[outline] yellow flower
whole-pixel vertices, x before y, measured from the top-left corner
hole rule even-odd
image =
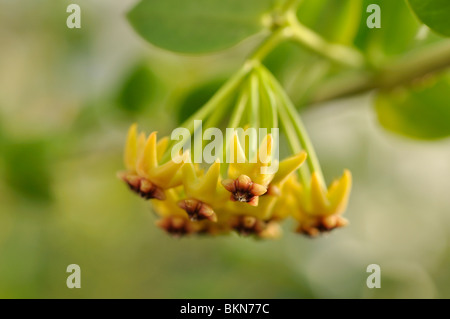
[[[253,235],[259,238],[277,238],[281,233],[279,222],[282,218],[274,218],[274,214],[278,209],[276,205],[278,201],[283,201],[284,196],[280,190],[293,172],[299,168],[306,158],[306,152],[302,152],[279,163],[276,173],[266,174],[259,169],[271,163],[265,159],[251,163],[245,160],[241,163],[231,163],[226,176],[240,187],[246,183],[251,184],[250,175],[252,179],[259,182],[264,189],[264,194],[258,195],[259,205],[255,206],[249,205],[245,202],[230,200],[229,190],[224,187],[228,184],[221,180],[220,170],[221,164],[217,159],[205,173],[195,165],[187,161],[181,168],[181,185],[170,189],[166,191],[166,199],[162,201],[156,200],[151,200],[154,209],[161,218],[156,224],[169,233],[176,236],[196,233],[214,235],[228,233],[233,230],[242,235]],[[244,156],[237,139],[235,138],[231,146],[238,150],[235,156]],[[270,134],[265,139],[262,147],[267,147],[272,142]],[[253,191],[250,186],[248,192]],[[270,156],[270,152],[266,153]]]
[[[200,220],[207,219],[214,222],[217,222],[217,217],[215,210],[223,205],[225,198],[225,194],[220,187],[220,163],[217,159],[216,162],[211,165],[206,174],[202,175],[200,171],[191,163],[186,163],[182,168],[182,180],[186,197],[186,198],[178,202],[179,207],[185,210],[191,219],[192,220]]]
[[[273,176],[273,174],[265,174],[261,172],[270,165],[272,154],[273,142],[273,138],[271,134],[268,134],[263,140],[259,148],[257,153],[251,161],[247,159],[244,151],[239,141],[239,136],[235,134],[231,142],[229,149],[230,158],[231,162],[228,169],[228,179],[238,179],[240,175],[245,175],[251,178],[254,183],[267,187]]]
[[[352,180],[350,171],[345,170],[343,176],[339,179],[334,181],[326,191],[322,186],[316,173],[312,173],[310,188],[306,189],[298,183],[293,185],[297,200],[297,209],[294,216],[300,223],[298,231],[309,236],[314,237],[323,232],[332,230],[347,225],[347,220],[341,216],[347,208],[348,201],[351,189]]]
[[[198,216],[191,215],[188,211],[192,207],[188,207],[197,203],[196,199],[183,199],[185,196],[183,187],[180,186],[166,191],[166,199],[162,201],[154,199],[151,202],[154,210],[161,218],[156,222],[157,226],[161,228],[170,234],[176,236],[194,234],[194,233],[201,234],[215,235],[228,233],[231,229],[226,221],[227,215],[221,211],[219,215],[221,219],[210,218],[201,215],[201,210],[197,211]],[[182,203],[183,203],[187,206],[183,207]]]
[[[119,177],[125,181],[131,189],[147,200],[154,198],[161,200],[165,200],[165,195],[164,190],[181,184],[181,176],[178,172],[186,157],[185,153],[181,159],[173,160],[161,165],[159,164],[168,144],[168,138],[163,138],[157,143],[156,132],[151,133],[147,139],[144,133],[137,134],[137,125],[133,124],[129,130],[125,150],[124,160],[126,171],[119,173]]]
[[[157,226],[174,236],[183,236],[198,232],[201,228],[199,224],[190,222],[186,212],[177,205],[183,191],[181,186],[176,188],[173,188],[166,191],[166,196],[165,200],[152,199],[151,202],[153,209],[161,218],[156,223]]]
[[[129,131],[125,151],[125,172],[120,173],[120,177],[136,192],[150,201],[154,210],[160,218],[156,223],[160,228],[175,236],[194,234],[206,234],[210,235],[225,234],[235,231],[242,235],[252,235],[258,238],[277,238],[281,233],[280,221],[293,216],[299,223],[298,232],[311,236],[346,225],[347,221],[341,216],[346,208],[351,188],[351,173],[346,170],[341,178],[333,182],[328,189],[324,189],[316,172],[312,174],[310,185],[304,187],[293,173],[303,164],[307,156],[303,151],[278,163],[271,155],[274,141],[270,134],[266,136],[252,161],[248,161],[236,134],[228,148],[233,157],[226,173],[226,179],[222,180],[221,173],[221,164],[218,159],[205,172],[196,165],[191,163],[189,151],[166,163],[161,163],[162,157],[168,146],[168,138],[163,138],[158,143],[155,131],[147,137],[144,133],[138,134],[136,125],[132,125]],[[266,169],[273,165],[278,169],[271,171]]]
[[[281,232],[278,222],[279,218],[275,219],[274,214],[278,211],[277,202],[283,201],[284,195],[280,190],[289,177],[295,171],[302,165],[306,158],[306,153],[302,151],[298,154],[288,158],[279,163],[272,163],[268,157],[271,157],[273,139],[271,135],[267,135],[260,147],[256,158],[253,162],[248,162],[240,145],[237,136],[235,136],[230,147],[234,150],[235,160],[230,165],[228,171],[228,179],[222,181],[224,188],[231,192],[231,201],[226,202],[225,211],[231,215],[228,221],[231,228],[244,235],[252,234],[262,238],[273,238],[278,236]],[[261,169],[271,164],[278,164],[278,169],[276,173],[262,172]],[[267,152],[263,152],[264,148],[267,148]],[[236,158],[240,159],[240,163],[236,161]]]
[[[185,135],[194,134],[194,151],[201,150],[206,154],[196,154],[195,158],[209,158],[213,150],[221,158],[204,170],[197,163],[193,164],[189,152],[179,153],[175,159],[166,160],[170,152],[168,137],[158,141],[156,131],[150,134],[138,133],[136,123],[130,127],[125,148],[125,170],[118,175],[133,191],[148,200],[159,219],[156,224],[171,235],[177,236],[195,234],[215,235],[236,232],[242,235],[251,235],[257,238],[277,238],[281,232],[280,222],[291,217],[299,221],[298,232],[312,237],[324,232],[346,225],[347,221],[342,216],[347,206],[352,184],[351,174],[347,170],[327,188],[321,176],[321,169],[312,144],[295,107],[282,87],[271,73],[260,64],[250,63],[219,90],[216,95],[182,125],[183,149],[193,138]],[[278,126],[282,129],[292,151],[291,157],[278,162]],[[211,127],[215,123],[221,123],[229,117],[229,126],[226,130],[226,142],[221,141],[224,134]],[[237,128],[244,121],[253,122],[255,127]],[[274,135],[258,136],[261,131],[271,130]],[[308,165],[300,169],[298,177],[295,173],[308,157]],[[205,138],[211,140],[214,135],[214,143],[204,145]],[[205,132],[199,122],[206,121]],[[230,128],[235,132],[230,142]],[[259,137],[264,137],[258,148]],[[208,129],[213,129],[214,134],[207,133]],[[196,138],[200,132],[201,141]]]
[[[298,168],[303,163],[306,158],[306,153],[302,152],[280,163],[277,173],[271,173],[267,170],[271,164],[279,164],[277,163],[272,163],[273,138],[269,133],[264,139],[259,148],[257,153],[252,161],[248,161],[240,144],[237,134],[235,134],[230,146],[230,151],[233,157],[228,169],[228,178],[221,182],[224,188],[231,193],[230,200],[238,202],[244,202],[256,207],[259,203],[259,198],[268,192],[268,188],[271,183],[275,185],[282,183],[287,176]]]
[[[276,203],[276,207],[273,211],[271,219],[275,221],[280,221],[294,215],[294,212],[298,211],[298,206],[297,202],[298,200],[298,196],[296,192],[298,187],[297,175],[291,173],[282,185],[275,188],[278,195],[278,199]]]

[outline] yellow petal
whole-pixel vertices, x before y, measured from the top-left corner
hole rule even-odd
[[[165,137],[159,140],[157,144],[157,158],[158,162],[160,162],[166,150],[169,143],[169,138],[167,137]]]
[[[243,128],[243,133],[245,134],[241,134],[239,137],[240,143],[241,141],[243,145],[244,143],[245,148],[244,150],[244,154],[250,154],[250,144],[251,146],[250,136],[248,142],[245,141],[245,135],[247,131],[250,127],[249,123],[248,125],[247,123]]]
[[[272,149],[273,139],[269,133],[264,139],[260,146],[256,155],[248,166],[249,166],[249,170],[247,174],[252,178],[253,182],[266,186],[272,181],[274,174],[269,174],[265,171],[266,167],[270,165]]]
[[[350,170],[345,170],[343,175],[338,182],[333,183],[329,190],[329,194],[328,197],[331,204],[331,207],[334,212],[338,214],[343,213],[347,206],[352,184],[352,178]]]
[[[245,154],[240,144],[237,134],[235,134],[230,145],[229,154],[229,158],[230,162],[229,166],[228,173],[229,178],[233,179],[237,179],[241,174],[246,174],[247,166],[245,165],[246,161]]]
[[[270,162],[272,153],[273,138],[271,134],[268,134],[263,140],[258,150],[256,157],[253,162],[253,163],[257,163],[261,165],[262,166],[268,166]]]
[[[146,142],[146,138],[145,133],[141,132],[138,137],[137,142],[137,158],[136,162],[138,162],[140,157],[141,157],[144,151],[145,146]]]
[[[182,177],[181,170],[178,170],[170,182],[167,186],[167,188],[171,188],[179,186],[182,184]]]
[[[307,156],[306,152],[303,151],[298,154],[294,156],[288,158],[282,161],[279,165],[278,171],[276,172],[275,176],[272,181],[272,184],[278,184],[282,183],[289,177],[291,173],[298,169],[304,162]]]
[[[312,210],[311,205],[311,201],[309,195],[310,192],[303,187],[298,181],[295,176],[291,176],[284,185],[282,192],[292,195],[290,196],[291,202],[286,201],[285,205],[291,205],[291,215],[296,219],[300,221],[304,213]]]
[[[312,208],[312,213],[315,215],[322,215],[326,214],[329,208],[329,204],[325,193],[328,192],[322,188],[317,172],[313,172],[311,179],[311,187],[310,192]]]
[[[273,216],[275,211],[278,210],[278,206],[276,206],[278,202],[278,198],[274,196],[263,196],[259,198],[258,213],[258,217],[262,219],[263,220],[268,220]]]
[[[184,164],[181,170],[182,174],[182,176],[183,184],[187,186],[187,185],[191,185],[197,178],[194,165],[190,162],[188,164],[187,162],[185,166]]]
[[[180,157],[175,159],[175,162],[180,162],[184,163],[181,167],[181,169],[177,171],[170,183],[169,182],[168,188],[170,188],[178,186],[182,184],[183,182],[183,168],[189,164],[191,163],[190,158],[190,153],[188,149],[186,152],[181,155],[179,155]],[[194,168],[195,172],[196,171],[198,169]]]
[[[172,160],[155,169],[153,169],[150,173],[149,179],[157,185],[164,189],[168,188],[172,186],[172,181],[176,174],[179,169],[183,166],[184,162],[176,163]]]
[[[219,179],[220,169],[220,164],[219,160],[216,160],[210,167],[205,175],[199,180],[199,184],[197,190],[198,193],[203,195],[208,194],[212,196],[214,195],[217,185]]]
[[[157,167],[158,163],[157,162],[157,153],[156,142],[157,138],[156,136],[156,132],[153,132],[148,138],[142,153],[137,160],[137,171],[139,175],[149,178],[150,173],[153,169]]]
[[[129,128],[125,147],[124,162],[126,169],[130,171],[135,171],[136,162],[137,158],[137,124],[134,124]]]
[[[170,189],[166,191],[166,200],[162,201],[154,199],[150,200],[152,204],[153,209],[159,216],[163,217],[174,216],[178,216],[187,218],[187,212],[182,209],[177,204],[180,199],[178,192],[174,189]]]

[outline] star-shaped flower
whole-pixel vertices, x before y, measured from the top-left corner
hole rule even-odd
[[[352,180],[350,171],[345,170],[341,178],[336,180],[330,185],[328,189],[324,189],[319,179],[318,174],[313,173],[311,179],[310,187],[306,188],[297,183],[293,186],[296,197],[297,210],[294,216],[300,223],[298,231],[309,236],[314,237],[322,232],[326,232],[347,225],[348,221],[341,216],[346,210],[351,189]]]
[[[182,159],[171,160],[164,164],[159,164],[168,144],[168,138],[163,138],[157,144],[157,139],[156,132],[151,133],[147,139],[144,133],[137,134],[137,125],[133,124],[129,130],[125,150],[124,162],[127,171],[119,173],[119,177],[125,181],[131,189],[146,199],[157,199],[161,200],[165,199],[165,195],[164,190],[181,184],[181,176],[178,172],[186,159],[186,154],[180,155]]]

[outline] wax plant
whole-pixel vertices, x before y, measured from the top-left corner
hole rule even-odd
[[[427,114],[421,119],[413,115],[421,106],[413,97],[425,97],[449,88],[449,77],[441,72],[450,64],[450,42],[433,35],[415,51],[406,53],[405,47],[396,50],[405,54],[401,59],[386,58],[390,50],[373,46],[375,36],[388,38],[378,30],[370,30],[363,18],[368,2],[360,0],[338,1],[287,0],[283,1],[199,0],[142,0],[127,16],[138,33],[152,44],[174,52],[200,54],[227,49],[259,31],[263,38],[241,66],[212,97],[180,126],[186,134],[184,139],[174,141],[173,136],[159,137],[155,131],[147,135],[139,131],[136,124],[131,125],[125,147],[125,170],[118,175],[135,192],[150,203],[159,218],[156,225],[173,235],[221,235],[233,232],[258,238],[277,238],[281,233],[280,223],[288,217],[296,221],[296,232],[312,237],[347,225],[348,221],[342,216],[347,208],[352,184],[352,174],[345,168],[343,173],[330,182],[325,180],[320,163],[296,106],[282,85],[265,65],[265,58],[286,41],[298,44],[312,55],[327,63],[330,74],[310,86],[313,92],[304,93],[298,104],[308,105],[374,90],[377,94],[375,105],[380,121],[387,129],[416,138],[431,139],[446,137],[450,134],[449,127],[434,124],[450,118],[450,112],[437,106],[434,115]],[[375,1],[383,9],[392,11],[401,2],[400,9],[410,15],[415,35],[429,32],[428,27],[422,26],[415,14],[437,33],[450,35],[450,27],[445,18],[429,13],[436,9],[449,10],[442,1],[411,1],[407,3],[402,1]],[[328,29],[322,29],[310,20],[315,8],[332,11]],[[215,135],[214,146],[191,137],[217,127],[224,133]],[[204,166],[202,152],[214,148],[214,161]],[[291,152],[279,159],[280,143],[287,143]],[[265,133],[255,136],[249,133],[254,130]],[[200,162],[196,151],[200,144]]]

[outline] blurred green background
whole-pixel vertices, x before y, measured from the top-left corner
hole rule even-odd
[[[223,53],[197,57],[177,55],[152,47],[133,31],[124,16],[136,1],[76,0],[82,9],[82,28],[70,30],[66,27],[68,1],[32,0],[0,0],[0,297],[5,298],[419,298],[450,298],[450,141],[420,142],[397,136],[383,130],[372,107],[373,95],[368,94],[302,109],[302,114],[320,158],[328,181],[340,175],[345,167],[354,175],[354,188],[346,217],[351,221],[350,226],[318,239],[311,240],[293,233],[294,223],[284,224],[285,235],[279,240],[268,242],[234,236],[219,238],[171,238],[153,225],[156,219],[148,205],[130,192],[115,175],[122,167],[122,152],[127,128],[135,121],[148,132],[155,130],[167,135],[183,119],[204,102],[224,80],[238,68],[260,38],[253,38]],[[296,102],[302,101],[302,93],[328,70],[324,62],[292,45],[283,45],[268,58],[267,64],[282,82]],[[373,263],[381,265],[382,289],[368,289],[366,267]],[[68,289],[66,267],[73,262],[81,267],[81,289]],[[377,46],[369,45],[369,54],[382,60]],[[396,55],[395,42],[384,53]],[[315,70],[309,67],[314,60]]]

